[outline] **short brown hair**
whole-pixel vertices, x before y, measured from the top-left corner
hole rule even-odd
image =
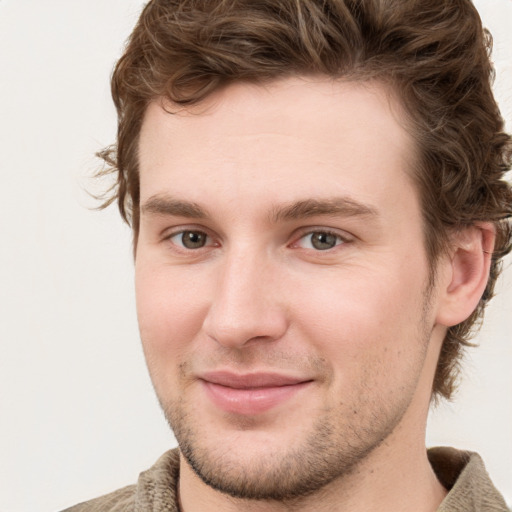
[[[317,74],[356,80],[380,80],[391,82],[404,106],[409,127],[419,150],[419,164],[414,174],[420,191],[423,210],[426,248],[432,268],[447,244],[450,232],[481,221],[491,221],[496,225],[497,239],[487,287],[477,308],[467,320],[449,329],[442,348],[434,383],[433,396],[450,397],[454,389],[461,352],[482,316],[487,301],[491,298],[502,258],[511,248],[512,189],[503,178],[512,161],[512,144],[491,91],[494,72],[490,59],[491,37],[482,27],[478,12],[468,0],[153,0],[146,6],[112,75],[112,92],[118,115],[117,143],[98,154],[108,163],[105,172],[116,172],[116,183],[104,205],[117,200],[122,217],[132,225],[136,244],[139,226],[138,138],[144,114],[149,103],[160,96],[185,105],[199,102],[215,90],[234,81],[260,82],[287,76]]]

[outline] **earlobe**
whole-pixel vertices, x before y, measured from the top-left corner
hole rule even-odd
[[[490,266],[495,240],[495,229],[492,223],[478,223],[454,234],[451,241],[452,248],[451,255],[441,264],[449,267],[445,273],[448,277],[442,285],[437,318],[437,323],[449,327],[462,322],[470,316],[477,306],[484,292],[488,279]]]

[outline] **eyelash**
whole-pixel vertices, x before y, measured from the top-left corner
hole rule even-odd
[[[300,233],[300,236],[294,237],[294,241],[287,246],[317,253],[329,253],[336,248],[352,241],[351,238],[329,229],[318,227],[313,227]],[[214,247],[220,245],[215,243],[211,243],[212,237],[204,230],[191,227],[190,228],[172,232],[162,239],[171,243],[175,248],[175,250],[186,253],[198,252],[208,247]],[[308,237],[311,237],[316,234],[326,235],[335,238],[335,245],[331,247],[327,247],[323,249],[315,248],[313,243],[310,238],[310,247],[301,247],[300,242]],[[185,247],[183,243],[183,236],[187,233],[195,234],[206,238],[205,244],[195,248]],[[181,237],[180,243],[172,240],[177,237]]]
[[[303,232],[297,240],[290,245],[294,246],[298,246],[300,241],[317,234],[325,235],[335,237],[336,241],[335,245],[330,248],[321,249],[315,248],[306,248],[306,250],[314,250],[314,252],[327,252],[334,249],[339,246],[351,241],[347,236],[344,236],[338,232],[331,230],[323,228],[314,228],[307,231],[308,232]],[[309,245],[313,245],[312,240]]]
[[[168,241],[180,250],[185,252],[196,251],[205,247],[211,246],[213,244],[208,244],[208,240],[211,240],[212,237],[206,232],[200,229],[188,228],[190,229],[184,229],[171,233],[164,237],[164,241]],[[182,242],[181,244],[173,241],[174,238],[181,236],[181,240],[183,240],[183,236],[187,233],[201,235],[206,237],[205,245],[194,249],[185,247]]]

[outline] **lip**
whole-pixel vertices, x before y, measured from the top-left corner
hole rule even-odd
[[[265,373],[237,374],[223,371],[206,373],[200,377],[207,395],[215,406],[228,413],[247,415],[261,414],[287,401],[313,382],[309,379],[304,379],[273,373]]]

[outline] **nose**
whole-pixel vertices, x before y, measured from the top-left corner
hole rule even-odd
[[[216,278],[214,291],[209,309],[204,320],[203,328],[207,335],[221,345],[227,348],[241,348],[254,342],[273,341],[281,338],[287,329],[288,321],[280,290],[281,284],[277,274],[279,270],[263,257],[240,252],[226,257]]]

